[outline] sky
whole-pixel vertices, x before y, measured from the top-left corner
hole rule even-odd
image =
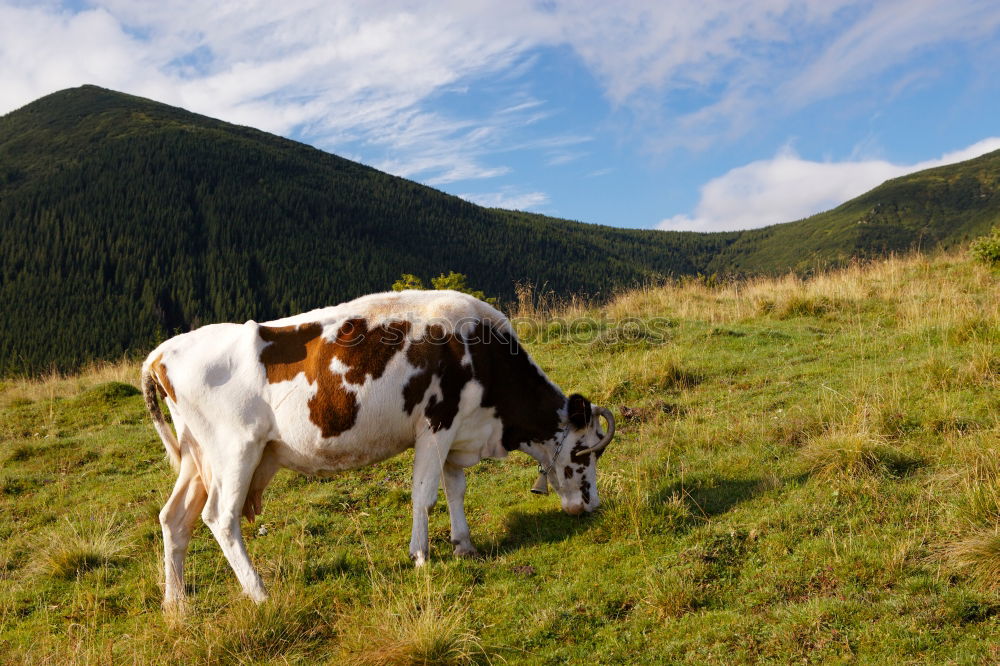
[[[434,2],[312,0],[187,2],[0,0],[0,115],[52,92],[89,82],[291,138],[478,203],[615,226],[705,231],[735,230],[792,221],[833,207],[893,177],[1000,149],[1000,3],[996,0],[511,0],[438,0]]]

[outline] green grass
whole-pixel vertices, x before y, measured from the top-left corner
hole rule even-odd
[[[190,599],[186,614],[162,614],[158,511],[174,480],[139,397],[127,388],[136,368],[118,364],[73,377],[6,381],[0,391],[0,640],[5,660],[14,663],[535,663],[596,662],[727,663],[995,663],[1000,657],[1000,284],[989,269],[957,255],[892,260],[802,280],[793,277],[713,286],[694,282],[624,294],[598,312],[578,306],[560,314],[592,316],[593,344],[579,344],[546,319],[530,349],[541,365],[566,391],[580,391],[619,414],[618,434],[599,466],[600,510],[579,520],[560,513],[556,496],[533,497],[534,465],[522,455],[472,468],[466,504],[480,560],[453,559],[443,501],[431,513],[431,566],[417,572],[408,560],[410,456],[319,482],[282,471],[265,495],[265,514],[245,532],[252,557],[273,595],[260,607],[241,598],[237,582],[206,528],[197,530],[186,565]],[[654,336],[613,325],[626,317],[669,322]]]

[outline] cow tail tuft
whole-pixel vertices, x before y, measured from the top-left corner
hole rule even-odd
[[[163,443],[171,465],[175,470],[179,469],[181,452],[179,444],[172,429],[166,420],[159,404],[157,383],[151,372],[148,363],[143,365],[141,373],[141,381],[142,391],[147,409],[150,414],[153,424]]]

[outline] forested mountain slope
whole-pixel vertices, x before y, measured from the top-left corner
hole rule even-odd
[[[385,289],[405,271],[427,278],[452,270],[467,274],[472,285],[502,299],[512,298],[516,282],[530,282],[558,292],[607,296],[614,290],[664,276],[703,274],[737,275],[807,271],[895,251],[954,246],[984,232],[1000,218],[1000,152],[893,180],[831,211],[800,221],[744,232],[707,234],[614,228],[483,207],[290,140],[92,85],[53,93],[0,119],[0,375],[74,368],[87,360],[143,351],[168,334],[215,321],[264,320]],[[629,222],[625,203],[621,222]]]
[[[266,319],[343,301],[367,292],[385,290],[403,271],[428,276],[453,270],[468,274],[472,284],[490,294],[510,298],[516,281],[530,281],[558,291],[598,293],[660,275],[697,273],[735,234],[705,235],[619,229],[481,207],[432,189],[267,133],[214,120],[155,102],[86,85],[53,94],[0,118],[0,312],[0,374],[73,367],[88,359],[116,356],[127,350],[148,348],[165,334],[212,321]]]

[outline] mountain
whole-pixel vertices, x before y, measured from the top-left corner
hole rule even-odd
[[[511,298],[517,281],[529,281],[559,292],[606,293],[617,286],[637,284],[659,275],[698,273],[736,234],[667,233],[606,227],[483,207],[296,142],[90,85],[51,94],[0,118],[0,312],[0,375],[76,366],[90,359],[120,356],[124,351],[146,349],[168,334],[213,321],[265,320],[387,289],[403,271],[429,277],[452,270],[468,274],[471,284],[491,295]]]
[[[986,233],[995,224],[1000,224],[1000,150],[967,161],[922,171],[891,180],[833,209],[799,221],[742,232],[737,240],[726,245],[707,265],[706,272],[735,273],[776,273],[790,270],[805,271],[839,265],[854,258],[871,258],[914,249],[949,249]]]
[[[1000,218],[1000,152],[893,180],[831,211],[807,219],[751,231],[707,234],[614,228],[480,206],[290,140],[92,85],[54,93],[0,118],[0,375],[75,368],[88,360],[144,351],[171,333],[215,321],[265,320],[385,289],[405,271],[427,278],[452,270],[467,274],[475,287],[509,300],[517,283],[526,281],[559,292],[605,296],[614,290],[664,276],[704,274],[738,275],[811,270],[892,251],[955,245],[984,232]]]

